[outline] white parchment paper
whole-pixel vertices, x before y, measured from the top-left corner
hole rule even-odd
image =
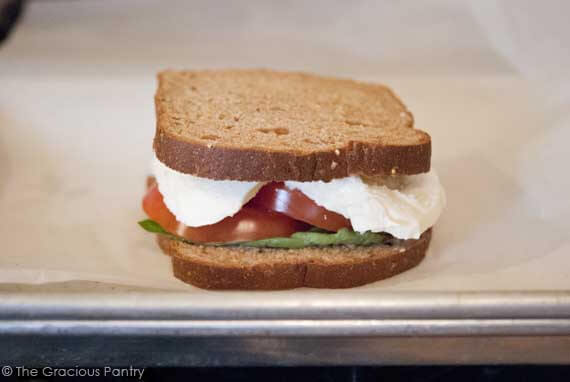
[[[437,1],[395,3],[370,1],[350,2],[170,2],[167,7],[151,1],[53,2],[31,2],[22,24],[0,49],[0,282],[33,284],[71,280],[102,281],[130,285],[200,291],[173,278],[168,258],[155,246],[154,239],[135,224],[145,216],[140,209],[155,123],[153,99],[156,71],[166,68],[257,66],[301,70],[383,82],[393,87],[413,112],[417,127],[430,132],[433,142],[433,162],[448,193],[448,207],[434,231],[434,239],[426,260],[418,267],[391,279],[369,285],[361,289],[406,290],[537,290],[570,289],[570,157],[568,146],[570,139],[570,30],[566,21],[570,2],[475,2]]]

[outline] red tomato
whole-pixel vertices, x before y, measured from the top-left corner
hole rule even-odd
[[[307,230],[309,225],[277,212],[246,206],[233,216],[224,219],[214,224],[196,227],[189,227],[177,221],[175,217],[166,206],[156,184],[149,182],[149,187],[143,201],[143,209],[150,218],[158,223],[167,231],[192,241],[201,243],[210,242],[227,242],[257,240],[274,237],[288,237],[296,232]]]
[[[246,205],[251,206],[260,207],[285,214],[297,220],[303,221],[312,225],[326,230],[335,232],[342,228],[351,228],[350,220],[339,214],[328,210],[318,205],[299,190],[287,188],[283,182],[271,182],[262,187],[253,199]]]

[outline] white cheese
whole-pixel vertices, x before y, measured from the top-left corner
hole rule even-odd
[[[303,182],[289,181],[285,182],[288,187],[298,189],[319,205],[344,216],[350,220],[355,231],[387,232],[398,238],[405,239],[417,239],[424,231],[433,226],[441,214],[446,202],[445,193],[434,170],[424,174],[389,178],[367,178],[352,176],[327,182]],[[154,157],[152,164],[152,171],[166,205],[179,221],[189,226],[201,226],[215,223],[238,212],[257,192],[266,183],[260,182],[228,181],[212,180],[178,172],[168,167]],[[394,184],[385,185],[387,179],[392,183],[398,183],[396,190]]]
[[[336,212],[350,219],[354,230],[360,232],[370,231],[377,232],[387,232],[398,238],[405,239],[418,239],[422,233],[433,225],[439,217],[446,203],[446,196],[436,173],[432,169],[430,173],[400,177],[402,185],[397,189],[391,189],[374,181],[374,178],[362,178],[358,176],[352,176],[327,182],[318,181],[314,182],[301,182],[289,181],[285,183],[288,187],[298,189],[318,204],[329,210]]]
[[[212,180],[178,172],[166,166],[154,156],[152,163],[152,172],[156,179],[159,190],[163,196],[164,202],[168,208],[178,220],[188,226],[201,226],[215,223],[238,212],[244,204],[252,198],[264,183],[222,180]]]

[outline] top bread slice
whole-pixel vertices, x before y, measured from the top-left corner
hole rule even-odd
[[[159,74],[159,86],[155,97],[157,124],[154,147],[158,159],[171,168],[180,172],[217,180],[270,181],[292,180],[301,181],[329,180],[356,174],[364,175],[415,174],[430,171],[431,141],[429,134],[414,128],[412,115],[390,89],[382,85],[362,83],[350,80],[323,77],[309,74],[263,70],[213,70],[209,71],[166,71]]]

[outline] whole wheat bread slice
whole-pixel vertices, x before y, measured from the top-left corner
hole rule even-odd
[[[278,72],[266,70],[219,70],[215,71],[166,71],[159,74],[159,86],[155,97],[157,124],[154,147],[158,159],[175,170],[207,178],[258,181],[296,180],[301,181],[328,180],[353,174],[374,175],[397,174],[414,174],[430,171],[431,141],[427,133],[413,128],[413,116],[390,89],[385,86],[299,73]]]
[[[292,250],[261,248],[220,247],[191,245],[162,236],[157,237],[162,251],[171,256],[174,276],[183,281],[205,289],[279,290],[301,287],[328,288],[347,288],[362,285],[396,275],[417,265],[424,257],[430,241],[431,228],[418,239],[403,240],[393,239],[390,245],[379,245],[367,247],[357,246],[312,247]]]

